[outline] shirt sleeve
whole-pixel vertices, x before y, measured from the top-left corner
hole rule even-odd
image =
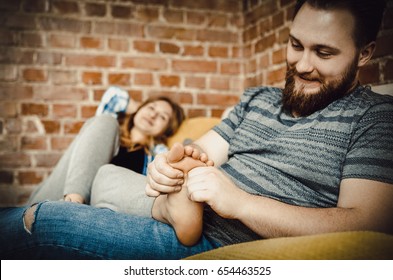
[[[370,109],[366,113],[357,124],[349,148],[346,159],[343,166],[343,179],[348,178],[357,178],[374,180],[389,183],[393,183],[393,104],[386,103],[374,106]]]

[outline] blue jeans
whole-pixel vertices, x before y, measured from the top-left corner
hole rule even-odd
[[[187,247],[178,242],[174,231],[171,226],[161,223],[150,218],[134,216],[115,212],[108,209],[95,208],[91,206],[74,203],[57,201],[39,203],[35,215],[35,219],[30,233],[24,228],[23,218],[26,207],[16,208],[6,208],[0,209],[0,251],[1,259],[179,259],[218,247],[218,244],[203,237],[195,246]]]

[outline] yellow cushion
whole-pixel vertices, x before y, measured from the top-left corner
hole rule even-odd
[[[187,259],[223,260],[227,259],[231,260],[242,259],[259,260],[263,259],[268,260],[334,260],[379,259],[393,259],[393,235],[366,231],[362,232],[342,232],[296,237],[275,238],[243,243],[227,246],[196,255],[190,257]]]
[[[176,142],[184,143],[182,142],[187,139],[195,140],[201,136],[212,128],[222,120],[216,117],[196,117],[194,118],[190,118],[185,120],[180,127],[176,134],[168,139],[168,146],[170,147]]]

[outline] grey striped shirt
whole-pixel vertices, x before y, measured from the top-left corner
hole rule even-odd
[[[249,193],[269,197],[290,204],[309,207],[335,207],[337,203],[340,181],[346,178],[360,178],[393,183],[393,97],[376,94],[366,87],[359,86],[351,94],[332,103],[324,109],[306,117],[295,118],[283,111],[281,105],[281,89],[267,87],[253,88],[246,91],[238,104],[226,119],[213,129],[229,143],[229,160],[220,167],[233,181],[238,187]],[[205,212],[205,235],[222,244],[230,244],[258,239],[261,238],[238,221],[223,219],[216,214],[207,206]]]

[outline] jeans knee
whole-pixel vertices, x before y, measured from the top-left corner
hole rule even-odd
[[[36,213],[38,206],[38,204],[34,204],[25,211],[23,217],[23,222],[25,230],[30,234],[32,234],[32,228],[35,221]]]

